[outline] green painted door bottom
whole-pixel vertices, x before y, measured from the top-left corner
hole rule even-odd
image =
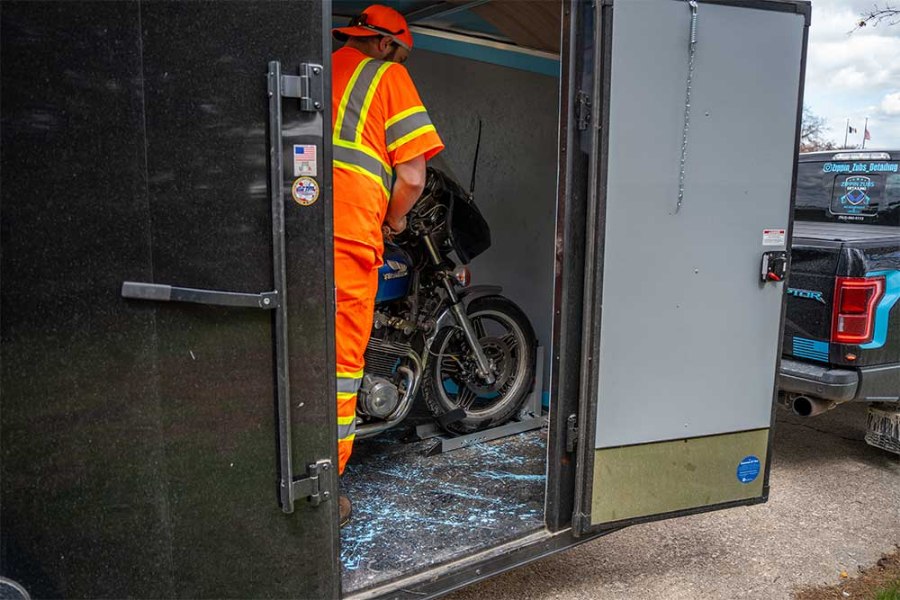
[[[595,450],[591,521],[594,525],[762,497],[769,432],[769,428],[750,431]]]

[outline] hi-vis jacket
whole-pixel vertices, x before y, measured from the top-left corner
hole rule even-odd
[[[385,216],[393,180],[393,167],[423,154],[426,161],[445,148],[431,121],[406,68],[399,64],[372,59],[355,49],[344,46],[332,55],[333,79],[333,155],[334,177],[334,236],[339,240],[364,244],[374,249],[379,263],[383,249],[381,227]]]

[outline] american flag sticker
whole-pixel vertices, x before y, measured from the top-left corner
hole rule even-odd
[[[317,154],[315,145],[293,145],[293,171],[294,177],[307,176],[317,176]]]

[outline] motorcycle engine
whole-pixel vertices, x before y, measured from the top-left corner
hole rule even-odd
[[[360,412],[379,419],[387,419],[397,408],[400,398],[400,394],[396,385],[382,377],[365,374],[359,391],[357,408]]]
[[[391,337],[397,333],[386,329],[382,329],[370,338],[365,354],[365,374],[359,391],[357,408],[358,412],[380,419],[387,419],[397,408],[401,398],[400,391],[395,383],[397,367],[411,351],[411,347],[406,343],[392,341],[381,336]],[[376,319],[385,315],[378,313]]]

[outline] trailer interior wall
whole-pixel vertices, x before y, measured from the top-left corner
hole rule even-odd
[[[553,271],[557,178],[559,78],[551,76],[423,50],[415,50],[406,64],[446,147],[441,156],[465,188],[469,185],[480,117],[483,126],[475,189],[475,201],[491,227],[492,247],[471,264],[473,284],[502,285],[505,294],[518,304],[530,318],[539,343],[544,349],[544,393],[548,389],[553,308]]]

